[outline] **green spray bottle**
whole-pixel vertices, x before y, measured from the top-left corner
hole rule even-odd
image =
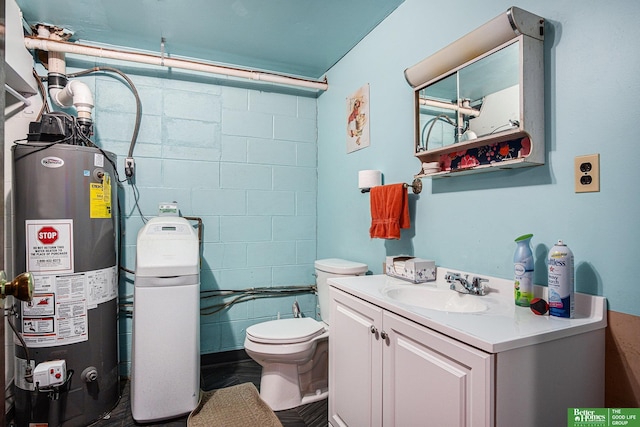
[[[534,234],[526,234],[515,239],[517,245],[514,257],[514,292],[515,304],[519,306],[528,307],[533,297],[533,281],[534,263],[533,254],[530,245],[530,241]]]

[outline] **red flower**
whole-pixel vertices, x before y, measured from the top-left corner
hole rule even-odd
[[[476,166],[480,164],[480,163],[476,157],[468,155],[466,155],[461,159],[460,166],[462,168],[466,168]]]
[[[440,162],[439,160],[441,170],[446,171],[450,170],[451,168],[451,162],[452,158],[448,155],[444,154],[440,156]]]

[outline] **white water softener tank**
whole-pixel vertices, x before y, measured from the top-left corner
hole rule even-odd
[[[199,319],[200,305],[199,242],[195,230],[185,218],[174,216],[161,216],[149,220],[138,234],[137,243],[132,336],[131,401],[132,417],[139,422],[151,422],[180,416],[191,412],[197,406],[199,395],[200,361]]]

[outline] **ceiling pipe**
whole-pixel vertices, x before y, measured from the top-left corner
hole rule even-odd
[[[419,98],[419,104],[458,112],[466,115],[476,117],[480,115],[480,111],[471,107],[464,103],[459,103],[459,104],[425,98]]]
[[[132,52],[111,48],[98,47],[48,39],[32,36],[25,36],[25,45],[27,49],[36,49],[51,52],[58,52],[141,63],[163,67],[184,69],[233,77],[251,80],[325,91],[329,89],[326,79],[321,81],[292,77],[276,74],[211,64],[189,59],[179,59],[147,53]]]

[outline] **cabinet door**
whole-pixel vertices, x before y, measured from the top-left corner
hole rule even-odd
[[[397,426],[408,427],[412,426],[463,427],[493,426],[494,420],[493,375],[494,369],[493,356],[426,328],[386,311],[383,318],[384,330],[387,337],[383,359],[384,384],[383,401],[384,426]]]
[[[366,426],[376,427],[382,425],[382,354],[383,348],[380,336],[382,321],[382,309],[334,288],[330,288],[331,316],[329,347],[329,421],[333,427],[346,426],[355,427]]]

